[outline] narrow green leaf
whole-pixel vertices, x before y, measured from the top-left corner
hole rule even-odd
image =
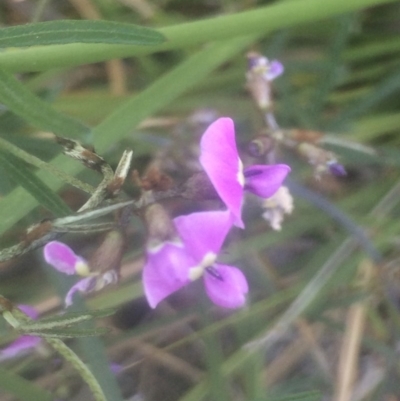
[[[51,105],[38,97],[31,92],[19,81],[11,74],[0,68],[0,102],[6,106],[14,113],[33,125],[40,129],[53,132],[59,135],[68,136],[74,135],[80,137],[89,133],[91,129],[74,119],[64,115],[54,110]]]
[[[40,388],[29,381],[11,372],[11,369],[0,368],[0,389],[9,393],[16,397],[22,401],[52,401],[54,398],[52,394],[47,391]]]
[[[42,330],[28,333],[29,335],[42,337],[47,338],[73,338],[84,337],[99,336],[107,333],[110,330],[106,328],[97,328],[93,329],[82,329],[48,330]]]
[[[32,195],[38,202],[40,204],[50,210],[55,216],[64,216],[70,214],[71,211],[67,205],[48,187],[18,158],[10,154],[0,151],[0,163],[7,172],[10,177]]]
[[[19,330],[28,333],[35,331],[40,331],[53,329],[58,328],[63,328],[96,318],[100,318],[112,315],[116,311],[113,309],[103,309],[99,310],[84,312],[73,312],[67,313],[63,315],[55,316],[50,317],[41,319],[37,321],[31,321],[19,326]]]
[[[155,45],[160,44],[165,41],[165,37],[159,32],[152,29],[132,24],[97,20],[58,20],[7,27],[0,30],[0,47],[23,47],[45,45],[55,45],[75,43],[101,43],[114,44],[137,45]]]

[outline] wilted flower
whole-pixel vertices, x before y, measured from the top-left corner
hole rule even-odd
[[[271,108],[272,106],[271,81],[280,76],[284,71],[284,66],[277,60],[269,61],[266,57],[254,52],[252,52],[247,55],[248,61],[248,69],[246,74],[247,86],[260,109],[267,110]]]
[[[89,266],[85,259],[75,254],[71,248],[62,242],[52,241],[47,244],[44,248],[44,257],[47,262],[59,271],[68,275],[76,274],[85,277],[72,286],[66,295],[65,300],[66,307],[69,307],[73,301],[73,295],[78,291],[82,293],[87,293],[100,290],[101,289],[108,285],[116,282],[118,278],[118,273],[114,270],[109,270],[104,273],[90,272]]]
[[[234,216],[234,224],[242,228],[244,227],[241,215],[244,193],[244,189],[263,198],[269,198],[278,190],[286,176],[290,171],[290,167],[284,164],[268,165],[254,165],[244,168],[236,147],[234,125],[233,120],[229,118],[220,118],[210,125],[202,137],[200,145],[201,149],[200,162],[219,196]]]
[[[309,143],[303,142],[298,146],[298,150],[300,154],[306,157],[308,161],[314,168],[314,174],[316,178],[320,178],[322,174],[329,172],[330,173],[336,176],[346,176],[346,171],[344,166],[337,162],[336,157],[334,153]]]
[[[178,237],[156,243],[150,239],[147,249],[147,260],[143,272],[143,281],[146,297],[151,307],[155,308],[158,303],[174,292],[198,278],[203,277],[207,295],[215,304],[227,308],[236,308],[245,304],[245,295],[248,290],[247,282],[242,272],[234,267],[216,263],[216,259],[226,236],[233,223],[233,215],[228,211],[214,211],[210,212],[200,212],[175,218],[173,221]]]
[[[269,198],[264,200],[262,204],[264,211],[262,215],[265,220],[269,221],[271,227],[275,230],[280,231],[282,222],[285,214],[291,214],[294,207],[293,203],[293,199],[287,187],[282,185],[275,194]]]
[[[5,348],[0,351],[0,361],[13,358],[22,355],[31,351],[38,346],[42,338],[35,336],[24,335],[19,337]],[[35,320],[38,316],[38,312],[32,307],[28,305],[18,305],[19,309],[31,318]]]

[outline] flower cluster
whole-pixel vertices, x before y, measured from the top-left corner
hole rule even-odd
[[[201,138],[200,147],[200,164],[208,177],[206,187],[225,204],[227,210],[219,211],[197,212],[171,220],[161,205],[155,203],[147,207],[144,216],[149,233],[149,239],[147,245],[147,261],[143,270],[143,282],[145,294],[151,307],[155,307],[161,301],[174,292],[193,281],[203,276],[206,294],[216,305],[227,308],[236,308],[244,305],[248,286],[246,279],[242,272],[235,267],[218,263],[217,258],[227,235],[233,225],[243,228],[242,211],[245,192],[250,192],[264,199],[268,199],[277,192],[290,170],[288,166],[283,164],[269,165],[252,165],[244,168],[236,147],[234,125],[230,118],[220,118],[209,126]],[[65,306],[71,306],[75,292],[87,293],[98,290],[118,280],[117,266],[103,266],[100,273],[94,272],[93,265],[100,264],[105,259],[112,264],[118,264],[122,255],[122,245],[117,232],[109,235],[102,245],[103,251],[97,253],[102,257],[92,258],[90,262],[77,255],[66,245],[57,241],[49,242],[44,249],[44,257],[47,262],[60,272],[69,275],[77,275],[82,277],[68,292],[65,299]],[[208,191],[200,189],[199,193]]]
[[[241,215],[245,190],[263,198],[269,198],[279,189],[290,169],[287,165],[254,165],[244,168],[236,147],[234,125],[230,118],[220,118],[210,125],[201,138],[200,149],[200,162],[220,199],[224,202],[227,210],[221,211],[198,212],[175,218],[171,224],[165,223],[168,219],[164,215],[161,219],[159,209],[156,217],[147,218],[149,229],[149,243],[147,247],[147,260],[143,272],[143,281],[146,297],[153,308],[163,299],[192,281],[203,276],[206,294],[216,305],[227,308],[236,308],[244,305],[248,286],[246,279],[241,271],[235,267],[216,263],[217,256],[229,231],[233,225],[244,228],[244,224]],[[165,228],[160,236],[160,225]]]

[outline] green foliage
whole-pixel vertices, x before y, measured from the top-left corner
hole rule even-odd
[[[123,3],[115,0],[91,0],[87,2],[102,12],[103,21],[63,20],[2,27],[0,33],[0,103],[0,164],[10,183],[0,182],[0,233],[20,232],[43,217],[35,209],[39,204],[57,216],[71,215],[67,201],[75,211],[84,202],[82,192],[71,189],[59,196],[67,182],[91,193],[103,178],[63,155],[54,156],[60,149],[46,132],[79,139],[93,146],[114,167],[126,147],[134,150],[134,168],[143,171],[149,158],[172,142],[178,125],[183,143],[194,135],[195,128],[182,120],[197,109],[212,108],[235,119],[240,146],[263,130],[263,119],[244,90],[245,52],[256,49],[269,57],[284,61],[285,75],[274,82],[277,121],[285,128],[320,130],[324,135],[324,146],[334,150],[350,174],[346,179],[314,181],[310,166],[292,151],[284,151],[278,156],[292,167],[292,180],[302,185],[292,187],[296,208],[279,233],[267,229],[256,203],[248,211],[246,232],[232,232],[220,261],[242,267],[251,284],[247,308],[229,314],[213,309],[196,291],[195,284],[186,290],[196,301],[189,305],[176,303],[169,310],[149,312],[143,304],[143,291],[139,274],[145,231],[138,219],[133,221],[123,272],[130,279],[89,299],[89,310],[79,303],[79,312],[56,314],[19,325],[19,333],[44,336],[50,339],[80,337],[70,343],[88,365],[110,401],[122,401],[118,383],[107,367],[111,361],[120,362],[127,369],[116,377],[140,382],[137,387],[126,389],[125,398],[166,385],[165,400],[198,401],[206,399],[256,401],[310,401],[333,397],[339,382],[333,361],[340,352],[340,338],[351,325],[345,318],[352,307],[365,303],[369,306],[360,354],[388,363],[380,383],[381,390],[371,387],[369,399],[378,399],[399,393],[393,346],[399,338],[396,310],[390,302],[398,298],[399,284],[386,271],[398,262],[399,211],[400,187],[398,180],[400,162],[399,137],[400,43],[396,29],[400,15],[400,7],[392,0],[283,0],[259,7],[243,0],[217,2],[197,1],[191,9],[182,2],[136,2],[151,7],[140,17]],[[36,383],[25,380],[42,362],[35,356],[23,364],[10,363],[13,369],[0,369],[0,389],[22,400],[49,400],[55,397]],[[7,292],[14,302],[32,303],[47,302],[50,290],[37,279],[37,289],[26,291],[12,273],[0,281],[0,293]],[[355,275],[364,260],[384,258],[370,287],[361,289]],[[110,64],[86,65],[122,57],[130,57],[121,63],[127,76],[122,91],[112,95],[109,84],[123,80],[123,73],[110,74]],[[101,307],[120,309],[113,318],[119,329],[110,333],[90,323],[111,313]],[[70,236],[90,258],[99,238],[76,234]],[[73,223],[88,218],[106,220],[115,206],[108,206],[74,216]],[[52,287],[62,300],[70,283],[54,272]],[[49,9],[61,13],[63,18],[78,18],[75,9],[65,13],[56,2],[48,1]],[[181,394],[172,396],[175,384],[190,376],[190,386]],[[268,336],[264,346],[249,350],[248,344]],[[301,329],[300,317],[313,336],[310,340]],[[62,368],[56,380],[63,383],[69,373]],[[33,274],[38,275],[40,262],[32,257]],[[133,194],[132,184],[128,182],[124,189]],[[137,26],[138,21],[145,21],[149,28]],[[200,362],[191,358],[200,350]],[[163,372],[172,373],[163,383]],[[39,169],[32,172],[25,161]],[[4,242],[16,242],[5,235]],[[360,373],[370,366],[361,365]]]

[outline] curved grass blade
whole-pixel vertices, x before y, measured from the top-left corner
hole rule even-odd
[[[29,332],[29,335],[42,337],[47,338],[60,338],[58,339],[67,338],[90,337],[95,336],[99,336],[108,333],[110,329],[104,328],[96,328],[94,329],[76,329],[54,330],[41,330]],[[23,333],[20,329],[19,331]]]
[[[57,194],[53,193],[51,189],[40,180],[21,160],[14,156],[0,150],[0,164],[14,181],[20,185],[34,197],[38,202],[40,204],[52,212],[55,216],[65,216],[71,213],[70,209]]]
[[[161,44],[165,41],[165,37],[159,32],[152,29],[132,24],[98,20],[58,20],[14,26],[0,29],[0,47],[23,47],[45,45],[80,43],[100,43],[111,44],[140,45],[145,46]]]
[[[49,330],[59,328],[63,328],[78,324],[96,318],[100,318],[112,315],[116,310],[108,308],[107,309],[85,312],[73,312],[67,313],[63,315],[55,316],[50,317],[41,319],[37,321],[31,321],[20,325],[19,330],[28,333],[36,331]]]
[[[53,132],[59,135],[68,136],[75,135],[79,137],[86,135],[90,132],[90,128],[74,119],[57,112],[52,106],[35,95],[31,92],[19,81],[11,74],[0,68],[0,102],[7,106],[11,111],[36,127],[44,130]]]

